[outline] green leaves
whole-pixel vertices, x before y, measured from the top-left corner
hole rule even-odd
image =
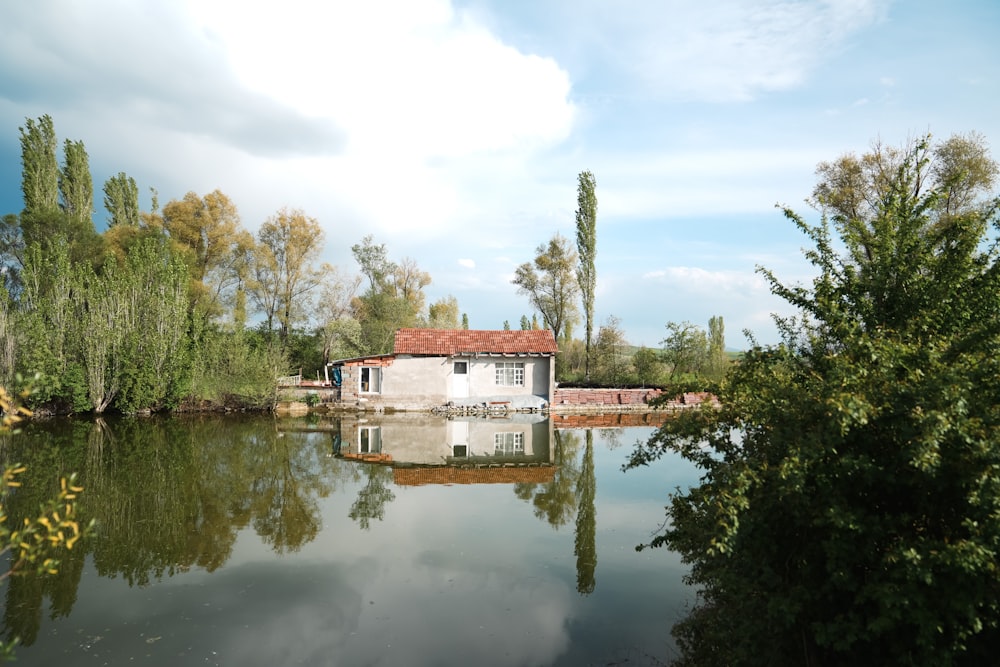
[[[719,387],[721,409],[692,412],[667,423],[632,454],[629,466],[649,464],[668,448],[682,453],[704,470],[700,486],[671,496],[669,528],[650,543],[676,549],[691,566],[690,582],[700,587],[702,603],[674,632],[685,652],[681,665],[854,664],[982,664],[1000,637],[1000,374],[1000,271],[995,240],[984,235],[996,220],[994,207],[974,203],[984,180],[960,184],[952,167],[938,169],[938,149],[921,142],[821,166],[815,200],[826,215],[816,226],[786,208],[785,214],[813,243],[805,254],[818,273],[810,286],[786,286],[765,269],[760,269],[776,294],[801,310],[800,318],[778,321],[785,340],[780,346],[751,348]]]

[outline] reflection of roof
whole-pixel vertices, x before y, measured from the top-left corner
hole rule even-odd
[[[395,332],[394,354],[454,355],[458,354],[491,353],[515,354],[520,353],[556,353],[558,349],[551,330],[473,330],[451,329],[400,329]]]
[[[561,414],[553,415],[553,424],[556,429],[579,428],[615,428],[648,426],[659,427],[668,419],[672,417],[671,413],[662,411],[650,412],[634,412],[617,413],[613,412],[589,414]]]
[[[462,468],[449,466],[393,468],[394,484],[405,486],[415,486],[431,484],[471,484],[494,483],[510,484],[515,483],[548,483],[554,480],[555,466],[474,467]]]

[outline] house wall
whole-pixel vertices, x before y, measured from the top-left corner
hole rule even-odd
[[[492,397],[499,396],[542,396],[548,400],[551,395],[549,387],[550,376],[549,371],[550,357],[481,357],[470,360],[470,396]],[[508,386],[496,384],[496,366],[498,362],[508,362],[525,363],[525,379],[524,386]]]
[[[469,361],[469,386],[468,399],[471,403],[476,399],[496,399],[501,397],[540,396],[548,400],[551,395],[552,377],[552,357],[414,357],[401,355],[393,357],[382,357],[345,363],[342,367],[341,402],[371,409],[421,410],[444,405],[453,400],[461,402],[452,395],[453,367],[455,361]],[[524,362],[524,386],[496,385],[496,362]],[[361,367],[378,367],[382,369],[381,392],[360,392]]]

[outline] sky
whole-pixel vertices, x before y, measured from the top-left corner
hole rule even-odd
[[[161,203],[219,189],[238,206],[243,226],[252,232],[283,208],[300,209],[325,229],[325,260],[352,274],[359,270],[349,249],[370,233],[395,262],[410,257],[434,280],[426,290],[428,303],[454,295],[473,329],[516,328],[531,305],[511,282],[515,269],[557,233],[574,242],[578,173],[589,169],[598,181],[595,329],[615,318],[631,344],[660,347],[669,321],[706,326],[710,316],[723,316],[729,348],[747,347],[746,330],[760,343],[778,342],[772,314],[791,314],[756,270],[763,265],[785,283],[807,282],[813,274],[801,254],[806,241],[775,205],[787,205],[817,222],[820,215],[806,204],[819,162],[866,151],[876,139],[895,146],[918,136],[981,133],[1000,157],[1000,3],[995,0],[615,0],[287,0],[281,3],[252,0],[35,0],[0,3],[0,214],[21,211],[19,130],[27,118],[51,115],[58,138],[84,141],[94,178],[97,228],[104,226],[101,186],[122,171],[137,180],[144,210],[154,188]]]

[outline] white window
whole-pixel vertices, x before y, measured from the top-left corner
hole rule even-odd
[[[360,453],[381,453],[381,438],[380,427],[359,427],[358,440]]]
[[[501,386],[524,386],[525,366],[523,362],[498,362],[495,364],[496,380],[496,385]]]
[[[524,432],[507,432],[505,433],[494,433],[494,439],[495,449],[494,456],[507,456],[524,455]]]
[[[381,389],[381,368],[377,367],[361,367],[360,380],[360,393],[380,393]]]

